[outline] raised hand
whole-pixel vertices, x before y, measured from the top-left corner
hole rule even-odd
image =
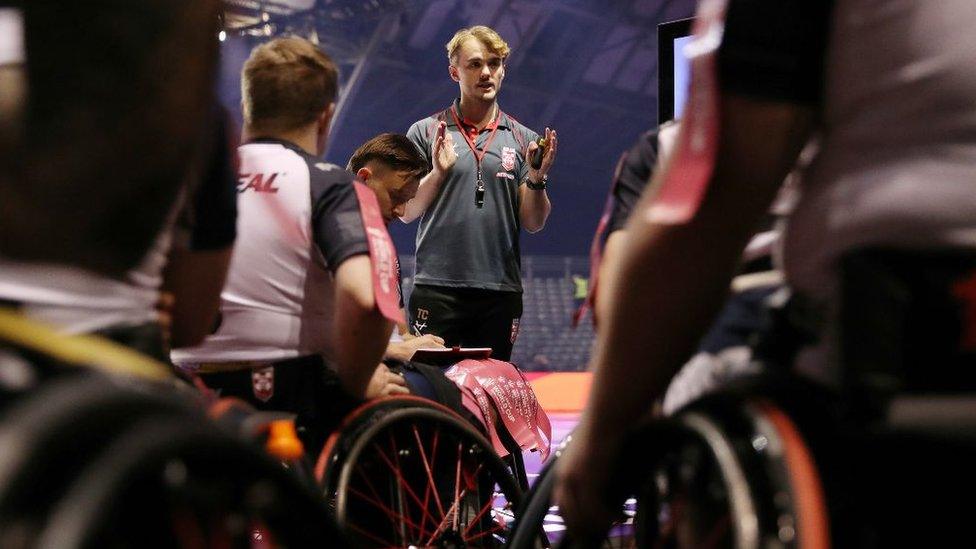
[[[557,136],[557,132],[547,127],[544,134],[547,144],[546,150],[545,150],[540,168],[536,170],[530,167],[529,172],[530,179],[537,182],[547,174],[553,163],[556,155],[558,141]],[[527,150],[527,158],[531,158],[532,154],[539,148],[537,143],[534,141],[529,143]]]
[[[450,133],[446,131],[446,123],[442,121],[439,123],[432,147],[433,170],[443,173],[450,171],[453,167],[457,159],[457,154],[455,150],[453,138]]]

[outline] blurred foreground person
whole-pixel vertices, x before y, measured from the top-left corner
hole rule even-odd
[[[315,452],[348,408],[364,398],[407,391],[403,379],[379,367],[390,333],[390,320],[401,318],[396,296],[395,253],[375,194],[351,173],[318,159],[324,150],[334,109],[338,75],[335,63],[312,43],[300,38],[280,38],[255,47],[244,66],[242,76],[244,127],[238,178],[239,235],[226,286],[222,293],[218,327],[201,345],[173,350],[172,361],[223,396],[241,397],[260,409],[295,412],[310,452]]]
[[[976,93],[976,79],[971,52],[976,48],[976,12],[969,1],[879,3],[859,0],[814,3],[730,0],[717,60],[719,81],[717,153],[703,199],[687,221],[677,222],[654,213],[655,201],[646,195],[628,225],[629,238],[613,276],[616,280],[591,364],[595,375],[591,396],[571,445],[559,464],[558,499],[569,526],[580,535],[601,531],[612,515],[601,503],[628,428],[649,411],[681,364],[688,358],[724,298],[742,250],[809,137],[819,133],[820,146],[801,182],[803,193],[784,234],[786,278],[796,294],[822,319],[817,337],[797,355],[796,370],[828,386],[841,380],[837,335],[841,256],[863,247],[883,247],[901,250],[976,250],[976,112],[971,99]],[[663,173],[664,186],[680,162],[676,159]]]
[[[217,52],[209,33],[216,21],[216,5],[183,6],[178,3],[151,2],[144,13],[111,2],[79,7],[60,2],[33,2],[20,11],[24,41],[18,52],[9,47],[0,76],[6,91],[21,99],[14,108],[6,99],[4,120],[24,121],[16,127],[0,130],[9,146],[0,209],[0,300],[31,318],[55,324],[64,334],[97,333],[165,361],[165,341],[155,308],[169,255],[173,287],[179,295],[174,316],[174,339],[199,341],[211,325],[234,237],[236,192],[222,113],[216,111],[211,82]],[[137,39],[126,34],[124,28],[138,28],[159,38]],[[174,71],[162,77],[154,66],[171,66]],[[170,40],[185,32],[187,42],[176,46]],[[78,24],[85,24],[85,33],[76,32]],[[177,30],[186,16],[188,28]]]

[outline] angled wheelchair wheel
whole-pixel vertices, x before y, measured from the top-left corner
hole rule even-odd
[[[603,540],[570,539],[551,500],[554,462],[550,463],[529,494],[513,532],[511,548],[538,547],[547,542],[558,547],[598,547],[715,548],[757,549],[763,547],[822,549],[831,545],[830,522],[823,488],[815,458],[797,424],[769,398],[725,394],[705,398],[670,418],[655,420],[635,431],[627,442],[611,486],[612,500],[622,502],[621,522],[613,525]],[[546,537],[539,541],[538,530],[545,529]]]
[[[77,548],[150,546],[171,547],[324,547],[337,546],[340,540],[320,496],[250,445],[211,425],[175,418],[153,419],[136,424],[118,437],[83,469],[53,510],[37,548]]]
[[[813,455],[793,420],[769,399],[758,397],[740,398],[733,395],[709,397],[684,410],[668,421],[672,424],[667,439],[648,442],[662,447],[650,466],[650,480],[639,499],[646,512],[637,524],[639,537],[651,547],[729,547],[742,549],[768,547],[823,549],[831,545],[826,499]]]
[[[490,443],[462,418],[440,405],[415,397],[396,397],[368,403],[349,416],[341,430],[330,438],[320,458],[317,471],[327,498],[331,500],[338,527],[352,547],[499,547],[507,541],[513,517],[512,510],[519,504],[521,495],[509,469],[494,452]]]
[[[38,533],[48,513],[84,466],[118,435],[135,423],[147,418],[166,417],[182,417],[191,422],[201,420],[203,415],[193,408],[192,403],[172,394],[167,388],[131,382],[122,382],[87,372],[80,372],[63,376],[22,397],[5,411],[0,431],[0,547],[29,546]]]

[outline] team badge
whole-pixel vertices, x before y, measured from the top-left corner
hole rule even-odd
[[[507,171],[511,171],[515,168],[516,156],[516,149],[509,147],[502,147],[502,168]]]
[[[274,372],[273,367],[267,367],[262,369],[253,370],[251,374],[252,388],[255,398],[265,403],[272,398],[274,391]]]
[[[511,326],[511,333],[510,342],[514,345],[518,335],[520,322],[520,318],[513,318]]]

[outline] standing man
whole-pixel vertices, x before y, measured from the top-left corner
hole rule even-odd
[[[415,286],[408,305],[414,334],[434,333],[443,337],[448,345],[492,347],[494,358],[509,361],[522,313],[519,231],[523,226],[530,234],[542,229],[552,208],[546,190],[548,173],[557,151],[557,132],[545,128],[545,146],[536,169],[529,164],[539,147],[537,134],[500,110],[497,98],[505,73],[505,62],[511,49],[495,31],[482,25],[459,30],[447,44],[450,77],[459,84],[460,96],[449,108],[413,124],[407,135],[429,160],[432,170],[421,180],[417,196],[407,204],[403,222],[410,222],[419,217]]]

